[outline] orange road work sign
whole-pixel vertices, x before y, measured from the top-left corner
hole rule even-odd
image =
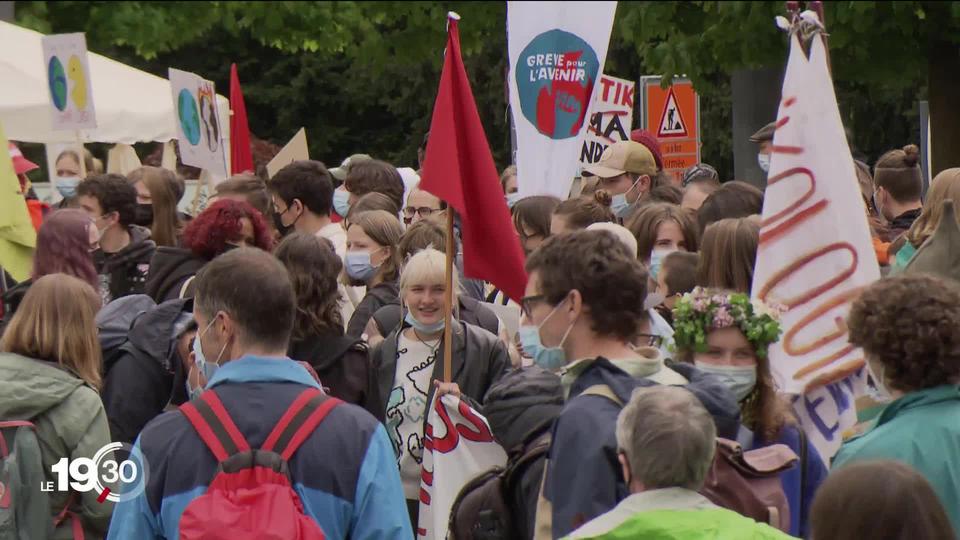
[[[642,116],[641,127],[656,137],[660,145],[663,159],[663,167],[673,176],[675,183],[679,185],[684,170],[700,161],[700,145],[699,98],[690,80],[674,77],[672,85],[666,88],[661,88],[661,76],[645,76],[641,79],[642,103]]]

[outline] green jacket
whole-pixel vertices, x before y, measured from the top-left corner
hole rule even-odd
[[[99,449],[110,442],[109,428],[105,412],[98,393],[83,382],[80,378],[52,363],[32,359],[12,353],[0,353],[0,420],[30,420],[36,425],[45,481],[57,481],[50,467],[65,456],[74,459],[82,457],[92,458]],[[71,510],[81,517],[86,538],[101,538],[105,534],[114,505],[109,501],[97,502],[97,493],[90,491],[76,497]],[[50,493],[51,517],[56,516],[66,505],[69,493]],[[68,519],[58,529],[53,538],[71,538]]]
[[[786,540],[792,537],[770,526],[756,522],[733,511],[718,507],[696,492],[681,488],[666,488],[634,494],[621,501],[614,509],[590,521],[569,535],[566,540],[631,540],[635,539],[654,540]]]
[[[940,499],[950,519],[955,531],[960,531],[960,388],[953,385],[944,385],[907,394],[889,404],[880,414],[874,427],[869,431],[845,443],[835,457],[832,468],[838,468],[850,463],[867,460],[888,459],[900,461],[913,467],[928,480]]]

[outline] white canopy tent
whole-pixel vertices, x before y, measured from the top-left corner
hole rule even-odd
[[[151,141],[164,142],[176,138],[175,115],[169,81],[94,53],[89,52],[92,92],[96,110],[98,128],[79,131],[82,142],[121,143],[129,144]],[[0,22],[0,112],[0,119],[9,140],[47,144],[56,143],[77,143],[77,133],[73,131],[56,131],[52,129],[49,92],[41,42],[43,34],[8,23]],[[217,101],[225,148],[229,150],[229,101],[219,94]]]

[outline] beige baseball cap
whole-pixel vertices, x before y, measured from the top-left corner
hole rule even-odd
[[[607,147],[601,156],[600,160],[596,163],[584,166],[584,170],[601,178],[609,178],[618,176],[625,173],[654,176],[657,172],[657,168],[655,160],[652,154],[643,144],[629,140],[617,142]]]

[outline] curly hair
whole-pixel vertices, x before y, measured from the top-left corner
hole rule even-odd
[[[227,243],[240,239],[242,227],[241,220],[246,217],[253,224],[255,246],[265,251],[272,251],[273,241],[267,225],[259,211],[246,202],[226,199],[222,199],[207,208],[188,224],[183,233],[183,245],[197,256],[210,261],[227,250]]]
[[[89,228],[94,226],[92,218],[84,211],[76,209],[64,209],[55,212],[46,218],[39,230],[37,238],[37,247],[34,255],[32,277],[34,281],[48,274],[61,273],[76,277],[92,286],[95,290],[99,290],[99,280],[90,251]]]
[[[275,255],[286,268],[290,276],[297,302],[293,333],[293,338],[299,340],[305,339],[311,335],[332,333],[343,336],[344,323],[341,311],[342,298],[338,286],[338,277],[342,270],[342,261],[335,251],[333,244],[327,239],[305,234],[295,233],[286,237],[277,247]]]
[[[946,384],[957,384],[960,380],[960,307],[960,285],[935,276],[920,274],[907,274],[881,280],[869,286],[852,305],[847,322],[850,343],[862,348],[872,360],[881,364],[886,385],[900,391],[909,392]]]
[[[90,196],[97,200],[103,215],[114,212],[118,213],[120,226],[127,227],[133,223],[137,200],[136,190],[125,177],[117,174],[104,174],[88,177],[78,185],[77,196]]]
[[[592,231],[584,230],[551,237],[527,259],[526,267],[527,273],[539,273],[540,289],[549,305],[556,306],[573,290],[579,291],[590,317],[592,330],[602,336],[612,336],[628,342],[636,334],[638,325],[647,315],[643,307],[647,294],[647,271],[619,238],[609,231]]]

